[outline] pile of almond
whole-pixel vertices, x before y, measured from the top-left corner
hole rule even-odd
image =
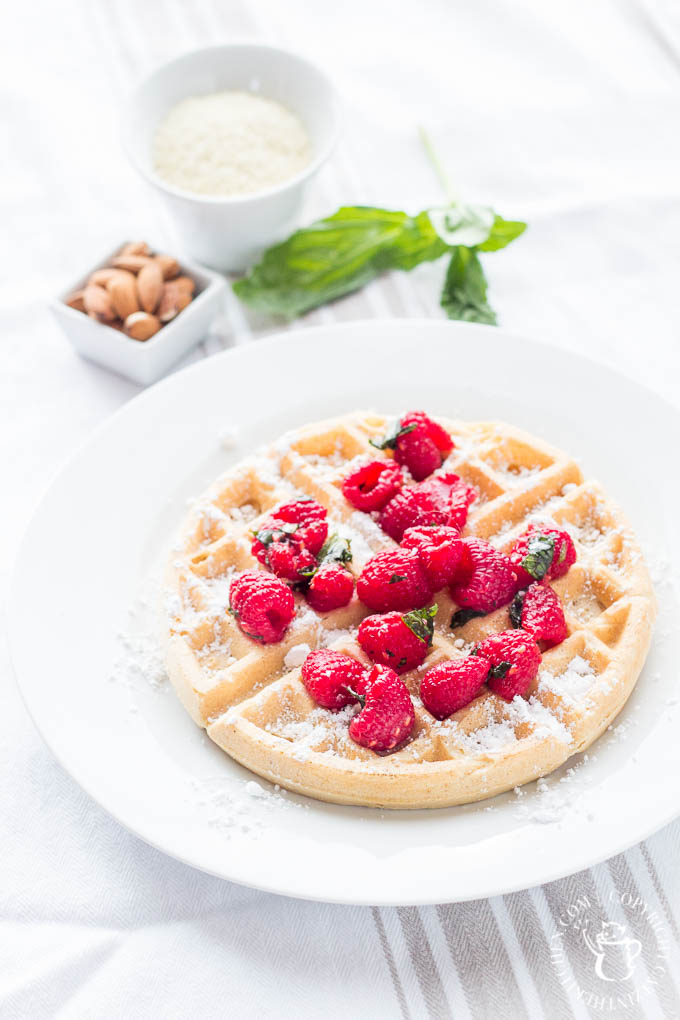
[[[123,331],[134,340],[147,341],[191,302],[195,291],[195,283],[189,276],[182,275],[178,261],[170,255],[153,254],[147,243],[140,241],[127,243],[110,262],[110,266],[93,271],[83,289],[72,294],[66,301],[69,306],[115,329]]]

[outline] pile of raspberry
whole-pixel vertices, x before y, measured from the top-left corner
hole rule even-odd
[[[310,695],[323,707],[335,711],[355,702],[360,708],[348,727],[351,739],[381,755],[396,751],[410,739],[416,722],[412,699],[402,675],[422,666],[433,644],[436,594],[447,587],[456,608],[449,625],[453,629],[507,605],[511,629],[486,637],[467,654],[438,664],[423,673],[419,692],[424,707],[437,719],[446,719],[478,697],[485,686],[507,701],[527,695],[538,673],[542,652],[564,640],[568,633],[563,607],[550,582],[566,574],[577,555],[570,534],[557,528],[530,525],[506,554],[483,539],[462,536],[470,507],[478,497],[477,491],[456,474],[440,470],[454,446],[449,434],[422,411],[407,413],[375,447],[394,452],[390,459],[368,461],[345,478],[341,489],[354,508],[372,515],[399,546],[371,557],[356,581],[357,595],[370,612],[358,629],[358,643],[373,665],[369,670],[351,656],[329,649],[311,652],[302,667],[302,679]],[[268,571],[247,571],[230,585],[231,608],[245,633],[263,643],[281,640],[295,612],[292,589],[301,590],[314,610],[326,612],[349,603],[355,583],[345,564],[350,557],[349,544],[329,535],[325,509],[311,499],[286,504],[271,513],[254,536],[252,552]]]
[[[399,705],[408,690],[399,675],[422,665],[432,645],[437,606],[432,597],[446,587],[457,607],[450,624],[452,629],[508,605],[511,629],[483,640],[470,654],[440,664],[425,672],[419,688],[424,706],[438,719],[446,718],[475,699],[485,685],[506,700],[527,694],[539,670],[541,652],[565,640],[567,628],[561,601],[548,582],[564,575],[576,558],[575,548],[567,531],[530,525],[507,555],[483,539],[462,536],[469,510],[479,493],[456,474],[439,470],[455,445],[447,432],[420,410],[403,416],[385,438],[372,445],[393,452],[393,459],[368,461],[343,479],[343,494],[359,510],[370,514],[400,546],[372,557],[357,579],[357,596],[372,613],[359,626],[358,642],[377,668],[391,671],[390,692],[401,691]],[[342,673],[352,658],[333,660],[332,683],[343,688]],[[380,738],[381,754],[390,741]],[[400,725],[400,742],[408,739]],[[313,697],[316,688],[306,684]]]

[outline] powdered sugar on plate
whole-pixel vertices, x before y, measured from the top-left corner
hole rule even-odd
[[[229,780],[215,777],[215,779],[193,780],[191,784],[191,804],[206,816],[208,826],[217,830],[228,839],[245,836],[256,840],[273,824],[281,811],[298,810],[309,810],[309,804],[291,798],[284,788],[265,786],[254,780]]]
[[[535,784],[515,788],[514,792],[517,802],[515,811],[516,817],[526,821],[544,825],[564,822],[575,814],[583,815],[590,821],[595,817],[586,805],[585,795],[591,778],[583,771],[583,767],[589,760],[588,754],[584,754],[580,761],[566,769],[564,775],[538,779]]]

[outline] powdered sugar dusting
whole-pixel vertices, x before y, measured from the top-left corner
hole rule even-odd
[[[555,693],[569,706],[586,703],[591,704],[587,696],[593,685],[596,676],[591,663],[578,654],[570,662],[562,673],[556,675],[547,669],[542,668],[539,673],[539,689],[544,689]]]
[[[310,646],[306,643],[301,643],[292,647],[287,653],[284,658],[284,664],[287,669],[292,669],[300,667],[304,662],[306,658],[311,652]]]
[[[486,725],[467,733],[456,723],[450,724],[447,728],[464,750],[474,754],[491,755],[506,752],[509,745],[517,742],[517,728],[523,726],[524,732],[529,727],[532,738],[539,740],[548,737],[552,737],[566,744],[571,744],[571,736],[568,730],[542,702],[535,697],[526,699],[516,696],[504,709],[503,719],[490,718]]]
[[[294,743],[291,753],[296,760],[303,762],[308,760],[311,752],[317,752],[331,757],[355,747],[348,733],[349,724],[359,709],[359,704],[354,704],[336,712],[320,708],[313,709],[305,719],[283,717],[266,725],[267,731]]]

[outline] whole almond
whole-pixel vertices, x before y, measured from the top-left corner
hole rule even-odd
[[[102,287],[93,284],[89,284],[84,288],[83,295],[83,299],[84,307],[88,314],[102,321],[109,321],[115,319],[116,315],[113,306],[109,293]]]
[[[126,256],[129,255],[135,255],[150,256],[150,249],[148,244],[143,241],[134,241],[125,244],[121,250],[120,255]]]
[[[87,283],[95,284],[99,286],[106,287],[109,281],[123,271],[112,267],[106,267],[94,271],[90,276]]]
[[[139,272],[136,283],[140,306],[147,312],[153,313],[157,307],[163,291],[163,276],[162,269],[159,263],[151,260]]]
[[[161,329],[161,324],[156,316],[143,311],[139,311],[131,314],[126,318],[124,323],[125,331],[131,338],[140,341],[146,341]]]
[[[112,266],[137,274],[145,265],[152,261],[148,256],[132,254],[127,255],[121,254],[112,258]]]
[[[184,308],[191,302],[191,295],[186,289],[178,285],[179,280],[173,280],[164,284],[163,291],[157,314],[161,322],[165,323],[171,320]]]
[[[83,290],[79,290],[70,295],[65,302],[68,306],[78,311],[82,312],[86,312],[83,296]]]
[[[173,281],[182,291],[188,293],[191,297],[194,294],[196,287],[194,280],[187,276],[179,276]]]
[[[161,267],[164,280],[171,280],[178,276],[180,272],[180,265],[174,257],[164,254],[159,254],[154,257],[154,259]]]
[[[130,272],[122,271],[116,271],[116,275],[109,280],[106,286],[115,311],[121,319],[125,319],[130,315],[139,310],[137,291],[137,282],[135,276]]]

